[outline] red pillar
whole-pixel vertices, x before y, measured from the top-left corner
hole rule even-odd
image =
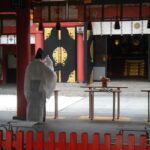
[[[17,35],[17,118],[20,119],[25,119],[26,113],[26,100],[24,96],[24,77],[26,66],[27,66],[29,62],[31,57],[30,44],[30,9],[28,8],[24,8],[26,9],[19,9],[17,12],[17,25],[16,29]]]
[[[77,81],[79,82],[83,82],[84,80],[84,45],[83,34],[82,33],[78,33],[77,36]]]
[[[43,31],[38,31],[35,35],[35,55],[36,53],[38,48],[40,48],[44,49],[44,36]]]

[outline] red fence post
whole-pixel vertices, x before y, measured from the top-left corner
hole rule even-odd
[[[16,134],[16,141],[14,143],[14,147],[16,147],[16,150],[23,150],[24,143],[23,132],[24,131],[17,131]]]
[[[34,144],[34,148],[37,148],[37,150],[44,150],[44,139],[43,132],[37,132],[36,138],[36,142]]]
[[[88,134],[86,133],[82,133],[81,136],[81,150],[88,150]]]
[[[133,134],[129,134],[128,137],[128,150],[134,150],[134,135]]]
[[[140,150],[146,150],[147,148],[147,146],[146,135],[141,135],[140,138]]]
[[[111,138],[110,133],[109,135],[108,133],[104,135],[104,150],[112,150],[110,148],[111,142]]]
[[[12,150],[13,144],[12,145],[13,141],[12,143],[13,140],[12,136],[13,138],[13,132],[9,130],[10,131],[6,131],[6,137],[5,146],[6,150]]]
[[[59,135],[59,144],[58,142],[59,146],[59,150],[66,150],[66,133],[65,132],[61,132]]]
[[[4,131],[0,130],[0,150],[2,150],[3,146],[2,144],[3,136],[3,132]]]
[[[55,150],[55,137],[54,132],[49,132],[48,135],[48,140],[45,144],[45,148],[47,148],[49,150]]]
[[[33,132],[31,131],[27,131],[26,136],[26,150],[32,150],[33,146]]]
[[[70,150],[76,150],[77,148],[77,134],[74,132],[73,131],[70,135]]]
[[[104,135],[104,144],[100,144],[100,134],[98,133],[94,133],[92,138],[93,140],[92,144],[88,144],[88,133],[82,133],[81,136],[81,143],[77,143],[77,133],[73,132],[70,135],[70,143],[66,143],[66,133],[62,131],[59,135],[59,138],[58,143],[55,143],[55,135],[53,132],[49,132],[48,135],[48,139],[45,143],[44,138],[44,133],[42,132],[37,132],[36,137],[36,141],[33,141],[33,132],[31,131],[27,131],[26,134],[26,142],[24,139],[24,135],[23,131],[17,131],[16,134],[13,134],[13,131],[6,131],[6,139],[3,139],[3,131],[0,131],[0,150],[11,150],[14,148],[17,150],[23,150],[24,148],[24,144],[26,144],[26,150],[31,150],[34,148],[38,150],[45,150],[43,149],[53,150],[57,149],[62,150],[101,150],[127,150],[150,150],[150,146],[147,145],[147,142],[146,135],[141,135],[140,138],[140,142],[139,140],[140,145],[135,145],[134,141],[135,143],[134,135],[132,134],[128,135],[128,145],[123,145],[123,135],[121,134],[117,134],[116,137],[116,144],[111,144],[111,135],[107,133],[107,134]],[[12,138],[14,137],[12,136],[16,136],[16,140]]]
[[[99,146],[100,142],[100,137],[99,133],[95,133],[94,132],[93,137],[92,150],[99,150],[100,144]]]
[[[123,148],[123,135],[121,134],[117,134],[116,137],[116,150],[122,150]]]

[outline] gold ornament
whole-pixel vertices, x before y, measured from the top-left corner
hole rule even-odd
[[[68,56],[67,51],[62,47],[57,47],[53,52],[52,56],[55,62],[55,65],[60,64],[62,64],[64,67],[65,63],[65,62]]]

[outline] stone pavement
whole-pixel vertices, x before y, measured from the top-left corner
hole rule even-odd
[[[139,96],[143,96],[146,95],[139,90],[146,89],[150,88],[150,82],[146,81],[148,80],[139,79],[137,80],[113,80],[109,82],[109,85],[116,86],[126,86],[129,88],[123,90],[122,94],[124,95]],[[85,83],[57,83],[56,89],[60,90],[59,94],[62,96],[81,96],[83,97],[88,95],[89,94],[85,92],[84,93],[85,89],[79,87],[87,84]],[[11,95],[16,94],[16,85],[12,84],[0,84],[0,95],[3,94],[7,95]],[[90,84],[93,85],[101,85],[101,82],[94,82]]]
[[[147,118],[147,93],[143,92],[140,91],[143,89],[150,89],[150,82],[149,82],[145,80],[114,80],[109,83],[109,85],[114,86],[126,86],[129,88],[122,89],[121,96],[121,112],[123,116],[131,116],[138,119],[138,117],[141,117],[142,121]],[[56,89],[60,90],[59,91],[59,114],[63,113],[65,112],[68,117],[71,118],[74,116],[79,117],[77,116],[88,114],[88,93],[83,91],[87,90],[83,88],[80,88],[81,85],[87,85],[83,83],[57,83]],[[7,85],[0,84],[0,99],[1,103],[0,107],[0,111],[16,111],[16,98],[16,85],[12,84],[5,84]],[[106,93],[95,93],[95,112],[100,112],[96,110],[102,110],[103,114],[110,114],[112,110],[112,99],[110,94]],[[50,100],[47,101],[47,114],[53,115],[54,109],[54,97],[52,96]],[[101,85],[101,82],[95,82],[90,85]],[[73,113],[66,113],[70,111],[75,112]],[[79,112],[82,111],[82,113]]]
[[[150,82],[146,81],[148,80],[144,80],[140,79],[142,80],[113,80],[110,82],[109,83],[110,86],[125,86],[129,87],[127,89],[123,89],[122,94],[122,95],[133,96],[145,96],[145,94],[140,91],[143,89],[150,89]],[[57,89],[60,90],[60,95],[67,96],[88,96],[88,93],[84,92],[85,90],[86,89],[80,88],[80,86],[85,85],[87,84],[83,83],[57,83]],[[101,85],[101,82],[93,82],[95,83],[91,83],[91,85]]]
[[[111,81],[108,85],[121,86],[125,86],[129,87],[121,92],[121,118],[119,121],[115,120],[116,121],[111,121],[112,111],[112,99],[111,95],[104,93],[99,94],[99,93],[95,94],[95,119],[91,121],[88,118],[88,112],[89,108],[88,107],[89,103],[88,98],[88,93],[84,92],[86,90],[79,87],[86,84],[82,83],[57,83],[57,87],[56,89],[60,90],[58,99],[59,103],[59,119],[53,119],[54,111],[54,99],[53,95],[47,103],[47,117],[46,122],[35,126],[37,129],[46,133],[50,131],[57,133],[62,132],[66,132],[68,136],[73,131],[79,134],[83,132],[87,132],[91,135],[96,132],[100,133],[102,136],[106,133],[112,133],[112,140],[119,131],[118,128],[123,127],[128,127],[133,128],[144,129],[145,127],[148,127],[150,131],[150,125],[147,121],[147,93],[140,92],[143,89],[150,89],[150,82],[141,80],[119,80],[117,81]],[[16,85],[0,85],[0,103],[1,101],[0,110],[0,120],[12,120],[12,117],[16,115]],[[137,132],[126,132],[124,136],[126,136],[130,133],[136,134],[137,138],[141,134],[145,134],[145,132]],[[102,83],[96,82],[91,84],[97,85]],[[138,140],[138,138],[135,139]]]

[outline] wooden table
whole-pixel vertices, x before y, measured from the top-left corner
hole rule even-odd
[[[83,86],[79,86],[82,88],[89,88],[89,90],[94,89],[101,88],[105,88],[110,89],[108,88],[112,89],[111,88],[113,89],[114,88],[118,90],[119,91],[120,91],[121,88],[127,88],[129,87],[121,86],[110,86],[104,87],[97,85],[87,85]],[[118,106],[117,113],[117,119],[119,119],[120,115],[120,93],[121,92],[117,92],[117,108]],[[89,96],[90,98],[90,94],[89,92]]]
[[[55,100],[54,106],[55,108],[54,119],[57,119],[58,117],[58,94],[59,90],[54,90],[54,102]]]
[[[59,90],[54,90],[54,119],[57,119],[58,117],[58,94]],[[45,102],[44,109],[44,115],[43,120],[45,123],[46,117],[46,104]]]
[[[115,119],[115,104],[116,94],[121,92],[117,90],[111,90],[113,89],[107,90],[103,89],[97,90],[99,89],[91,89],[84,92],[89,92],[89,117],[92,121],[94,117],[94,92],[102,92],[113,93],[113,108],[112,117],[112,121],[116,120]]]
[[[150,122],[150,90],[141,90],[141,92],[147,92],[148,94],[148,122]]]

